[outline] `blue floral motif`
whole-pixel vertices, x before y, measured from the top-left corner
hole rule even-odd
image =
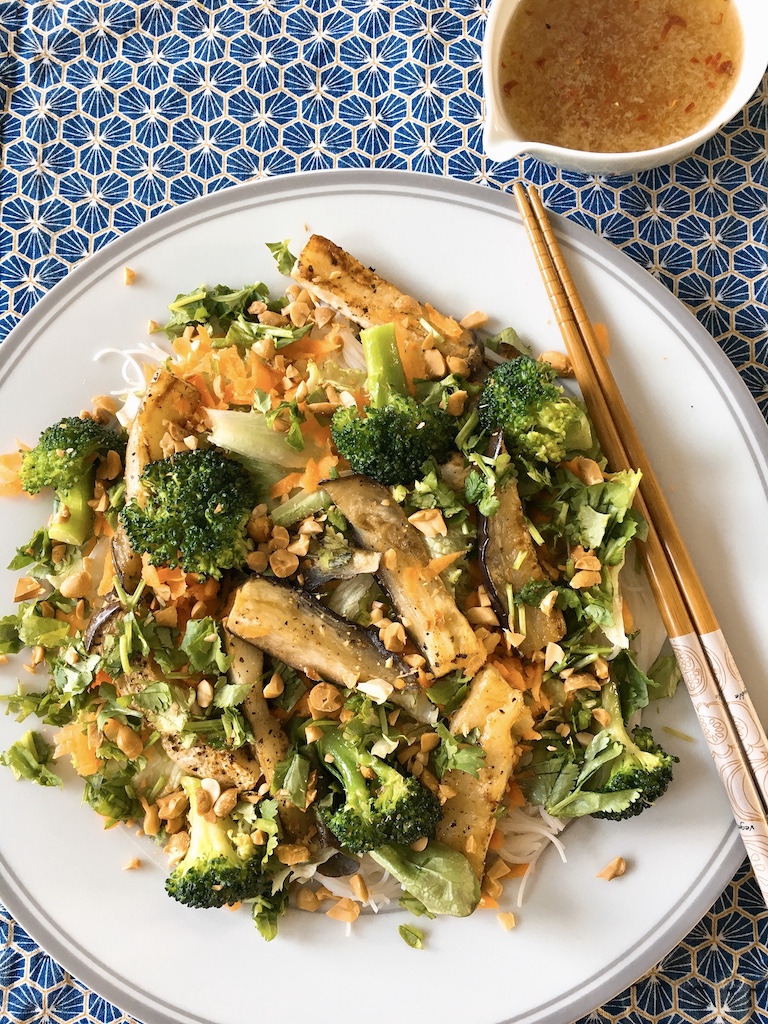
[[[42,989],[49,989],[53,988],[64,980],[65,974],[63,969],[49,956],[40,950],[30,956],[27,968],[27,977]]]
[[[27,962],[19,950],[12,948],[4,948],[0,950],[0,992],[9,990],[16,981],[23,976],[24,971]],[[3,940],[4,947],[8,939]],[[9,928],[6,923],[5,928]]]
[[[52,1024],[77,1024],[83,1017],[85,1005],[84,994],[80,988],[70,983],[65,983],[47,992],[47,1015]]]
[[[102,1024],[112,1024],[118,1020],[122,1015],[120,1011],[106,1000],[92,993],[88,993],[85,1000],[87,1013]]]
[[[647,1013],[649,1017],[656,1018],[672,1010],[674,1003],[674,990],[672,984],[662,976],[661,971],[657,969],[638,982],[634,990],[634,997],[638,1010]]]
[[[29,1024],[43,1019],[44,1011],[44,995],[37,989],[25,983],[16,983],[7,994],[7,1012],[10,1020],[15,1024]]]

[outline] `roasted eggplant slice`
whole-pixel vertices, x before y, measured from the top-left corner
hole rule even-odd
[[[435,710],[419,687],[411,670],[388,650],[367,630],[336,615],[314,598],[292,586],[266,577],[253,576],[238,588],[226,625],[229,631],[313,678],[322,678],[353,689],[360,683],[376,680],[382,683],[382,696],[401,706],[419,721],[434,721]]]
[[[265,780],[271,786],[278,764],[287,757],[291,745],[279,722],[273,716],[263,692],[263,652],[225,629],[224,634],[226,651],[233,660],[229,673],[233,683],[251,686],[242,706],[243,711],[254,735],[253,751],[257,758]],[[313,818],[278,792],[277,798],[282,825],[293,841],[308,840],[316,828]]]
[[[510,480],[498,493],[500,506],[492,517],[480,517],[480,562],[496,612],[503,621],[508,618],[507,587],[516,593],[527,583],[547,580],[538,558],[528,527],[515,480]],[[546,647],[549,642],[557,642],[565,635],[565,625],[562,613],[556,607],[547,612],[535,606],[525,606],[525,638],[517,648],[526,659]]]
[[[164,458],[161,443],[170,423],[185,424],[199,406],[200,396],[196,388],[160,367],[148,386],[129,432],[125,463],[125,501],[142,500],[140,477],[146,465]],[[142,565],[140,557],[132,548],[122,526],[119,522],[112,543],[112,558],[122,585],[129,592],[133,592],[140,578]]]
[[[495,812],[505,792],[511,773],[520,753],[517,731],[521,718],[528,726],[530,717],[525,708],[522,693],[513,689],[493,665],[487,665],[472,681],[465,701],[453,717],[450,730],[454,735],[464,736],[476,729],[480,745],[485,754],[485,760],[476,777],[457,769],[451,769],[444,774],[443,781],[452,793],[443,806],[443,817],[438,826],[436,839],[466,855],[478,878],[482,878],[488,846],[495,827]]]
[[[205,744],[195,744],[191,746],[185,746],[177,735],[166,735],[161,737],[161,743],[168,757],[187,773],[203,778],[210,778],[241,791],[252,790],[259,785],[262,773],[258,761],[243,748],[233,750],[215,749]]]
[[[389,596],[407,631],[421,649],[436,678],[458,669],[472,677],[484,663],[486,655],[470,624],[461,612],[439,576],[429,570],[430,554],[422,535],[409,521],[386,487],[363,476],[357,475],[326,482],[324,486],[355,532],[360,543],[382,555],[391,550],[394,554],[381,562],[376,578]]]
[[[425,320],[444,340],[439,346],[444,356],[461,358],[466,361],[469,375],[481,366],[483,351],[471,331],[465,329],[455,320],[440,313],[428,304],[422,304],[404,293],[329,240],[319,235],[313,235],[302,250],[292,272],[292,277],[319,299],[366,329],[394,322],[400,327],[406,341],[422,343],[430,333],[420,321]]]

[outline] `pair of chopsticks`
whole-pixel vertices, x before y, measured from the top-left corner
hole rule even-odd
[[[768,740],[638,435],[572,279],[537,191],[518,183],[512,188],[577,380],[603,450],[613,471],[640,468],[642,477],[636,503],[649,525],[647,542],[638,545],[649,582],[701,726],[727,794],[758,883],[768,906]]]

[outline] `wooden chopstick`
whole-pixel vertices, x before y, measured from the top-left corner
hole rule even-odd
[[[648,516],[653,522],[711,668],[752,767],[753,774],[764,803],[768,807],[768,739],[676,523],[666,498],[651,465],[582,302],[556,239],[541,199],[536,190],[529,190],[528,196],[537,222],[574,319],[593,372],[592,376],[606,401],[629,467],[641,469],[640,492],[647,506]]]
[[[648,541],[638,546],[652,590],[698,717],[724,786],[762,892],[768,904],[768,796],[765,785],[768,762],[768,744],[755,712],[748,744],[743,744],[737,728],[744,716],[733,712],[709,662],[717,660],[719,627],[696,576],[703,600],[685,596],[696,589],[680,582],[678,572],[684,576],[686,564],[693,568],[689,558],[670,556],[666,530],[672,516],[656,481],[655,490],[662,498],[664,509],[641,488],[636,504],[649,523]],[[655,477],[644,451],[642,463],[632,458],[641,447],[617,387],[606,364],[539,197],[531,188],[531,202],[520,182],[513,190],[577,379],[603,449],[613,470],[639,468],[655,481]],[[730,674],[725,687],[745,692],[737,671],[726,673],[721,665],[719,675]],[[612,414],[618,403],[626,414],[617,422]],[[637,446],[626,445],[626,423]],[[592,360],[592,349],[596,354],[600,371]],[[734,712],[743,711],[742,697]],[[718,650],[728,651],[723,638]],[[685,549],[678,530],[679,548]]]

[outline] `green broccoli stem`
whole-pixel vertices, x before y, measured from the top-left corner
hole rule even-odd
[[[456,448],[463,452],[468,442],[472,437],[479,424],[479,416],[477,410],[474,408],[457,434],[455,440]]]
[[[341,779],[346,795],[346,803],[359,814],[369,809],[371,799],[365,778],[360,770],[362,753],[354,748],[344,740],[340,732],[336,728],[325,729],[323,736],[315,742],[321,759],[331,756],[333,760],[329,765]]]
[[[608,713],[611,719],[605,730],[615,742],[619,743],[625,748],[621,759],[627,761],[634,760],[642,764],[654,760],[638,747],[629,733],[625,725],[618,690],[615,682],[610,681],[602,688],[601,701],[603,707]]]
[[[54,542],[80,546],[84,543],[91,531],[94,513],[88,502],[94,498],[94,471],[88,471],[68,490],[59,489],[56,493],[57,507],[48,531],[50,539]],[[67,508],[68,516],[64,519],[60,518],[63,508]]]
[[[367,367],[367,388],[372,408],[382,408],[388,404],[391,394],[409,396],[408,384],[399,353],[394,323],[363,330],[359,336],[363,346]]]
[[[271,514],[273,523],[287,528],[304,519],[318,512],[328,509],[332,503],[330,496],[324,489],[309,492],[305,490],[301,492],[282,504],[275,507]]]
[[[215,822],[208,822],[196,809],[197,792],[202,788],[199,779],[187,776],[181,779],[181,786],[189,799],[190,845],[184,860],[189,864],[199,860],[210,861],[218,857],[222,858],[234,864],[238,863],[237,855],[227,835],[227,820],[217,818]]]

